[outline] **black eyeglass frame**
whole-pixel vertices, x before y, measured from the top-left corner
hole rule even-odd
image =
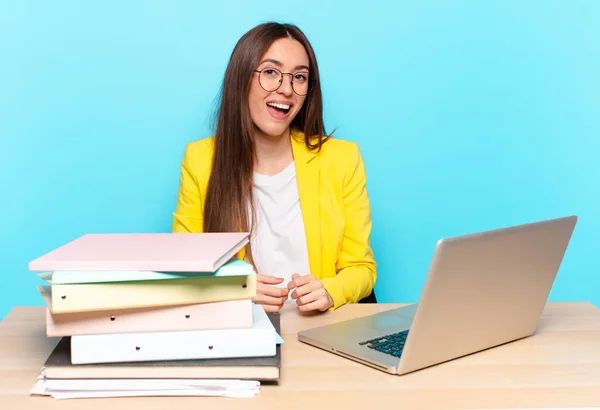
[[[263,90],[269,92],[273,92],[279,89],[283,82],[283,75],[291,75],[291,82],[292,88],[295,93],[300,96],[306,96],[311,91],[313,83],[314,78],[309,75],[308,80],[308,88],[306,94],[301,94],[296,91],[294,87],[294,75],[298,73],[283,72],[280,70],[275,68],[269,67],[270,68],[265,68],[261,70],[255,70],[253,71],[259,73],[259,79],[258,77],[259,84]],[[260,74],[266,70],[274,70],[280,72],[280,76],[279,85],[275,89],[271,90],[266,89],[262,84],[260,80]]]

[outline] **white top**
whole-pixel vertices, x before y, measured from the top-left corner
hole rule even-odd
[[[297,273],[301,275],[310,274],[309,260],[303,219],[300,206],[294,161],[288,167],[276,175],[270,176],[254,173],[253,178],[253,190],[256,222],[254,227],[254,231],[251,238],[252,253],[258,273],[285,278],[279,287],[286,287],[291,279],[292,274]]]

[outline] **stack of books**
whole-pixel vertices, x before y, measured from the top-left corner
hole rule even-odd
[[[63,386],[73,386],[73,380],[87,380],[81,389],[92,389],[93,381],[103,381],[98,386],[108,386],[107,381],[136,382],[139,389],[139,380],[154,380],[146,395],[154,395],[164,393],[182,380],[199,395],[231,390],[231,381],[252,381],[254,390],[258,381],[279,381],[280,359],[279,314],[266,314],[262,307],[251,302],[256,293],[256,275],[251,265],[234,256],[248,241],[247,233],[205,233],[191,234],[155,233],[151,234],[86,234],[30,262],[28,270],[36,272],[47,284],[37,287],[46,304],[46,336],[61,338],[44,365],[33,393],[48,390],[45,386],[69,380]],[[213,380],[212,385],[203,390],[201,380]],[[164,388],[156,393],[156,382],[160,382]],[[233,391],[241,391],[239,385],[234,385]],[[63,391],[78,392],[72,388]]]

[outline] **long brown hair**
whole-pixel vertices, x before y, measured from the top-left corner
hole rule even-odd
[[[313,48],[304,33],[293,24],[265,23],[255,27],[242,36],[233,50],[224,77],[220,97],[214,143],[214,152],[211,173],[208,184],[204,207],[203,230],[207,232],[251,232],[249,212],[254,215],[252,188],[252,177],[255,160],[255,148],[253,138],[254,126],[249,113],[248,104],[248,97],[253,74],[263,55],[276,40],[283,38],[291,38],[300,42],[304,47],[309,59],[309,76],[312,85],[302,107],[290,125],[304,132],[307,150],[319,150],[327,138],[322,116],[323,107],[318,67]],[[246,248],[246,254],[249,261],[253,261],[249,244]]]

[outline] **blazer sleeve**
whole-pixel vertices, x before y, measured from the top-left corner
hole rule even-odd
[[[354,145],[351,165],[344,178],[343,195],[343,205],[345,224],[341,247],[336,264],[337,274],[332,277],[322,279],[322,283],[334,301],[331,311],[347,303],[355,303],[370,294],[376,282],[376,265],[370,243],[370,236],[372,227],[370,203],[366,187],[366,174],[363,160],[357,145]]]
[[[198,164],[196,156],[195,147],[189,143],[186,147],[183,159],[181,163],[181,168],[177,202],[175,211],[173,215],[172,231],[175,233],[198,233],[202,231],[203,227],[203,198],[204,194],[201,189],[197,176],[194,171],[195,168]]]

